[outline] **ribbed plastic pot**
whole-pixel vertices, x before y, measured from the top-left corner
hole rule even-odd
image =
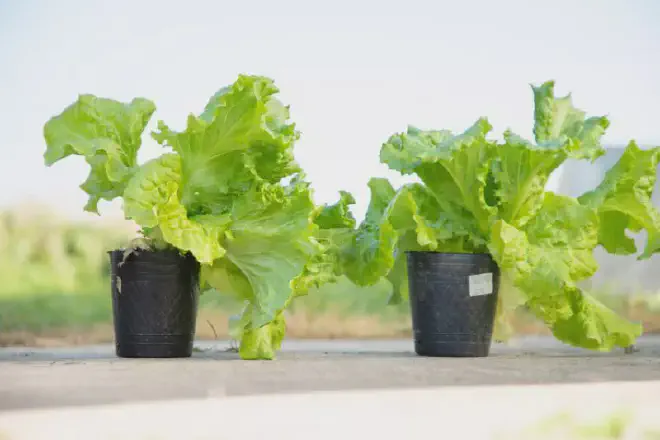
[[[131,358],[157,358],[190,357],[192,353],[199,296],[199,281],[200,265],[191,254],[183,255],[174,250],[158,251],[139,250],[130,254],[124,259],[124,250],[110,251],[112,300],[116,351],[116,356]]]
[[[490,349],[496,309],[500,274],[499,268],[489,254],[468,254],[407,251],[408,280],[415,350],[419,356],[448,357],[483,357],[488,356]]]

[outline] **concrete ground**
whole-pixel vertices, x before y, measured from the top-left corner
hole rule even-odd
[[[595,353],[564,346],[549,337],[523,338],[508,346],[495,344],[488,358],[425,358],[414,355],[411,341],[286,341],[277,361],[240,361],[236,353],[228,351],[228,342],[197,343],[202,350],[189,359],[117,359],[111,346],[56,349],[0,348],[0,440],[3,428],[12,438],[50,438],[57,431],[70,438],[174,438],[181,426],[187,427],[183,438],[236,438],[230,431],[243,438],[279,437],[275,425],[287,431],[286,439],[302,437],[324,438],[337,427],[360,422],[370,438],[382,430],[381,439],[397,433],[405,438],[415,438],[410,429],[463,429],[465,437],[479,427],[481,418],[497,424],[499,420],[521,421],[523,412],[530,420],[571,403],[581,411],[626,403],[639,415],[654,409],[660,415],[660,336],[641,337],[635,353]],[[84,429],[98,429],[102,424],[108,437],[90,436]],[[317,420],[336,423],[318,432]],[[191,426],[199,423],[201,431],[193,436]],[[132,436],[137,433],[162,435],[154,437]],[[386,427],[396,421],[401,431]],[[473,419],[457,425],[467,415]],[[128,431],[120,431],[119,420]]]

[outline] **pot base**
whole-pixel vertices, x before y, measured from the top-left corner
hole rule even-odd
[[[416,338],[415,343],[415,353],[420,356],[431,357],[488,357],[491,345],[490,341],[486,342],[462,342],[458,343],[454,342],[440,340],[430,341],[422,341]]]
[[[160,335],[136,335],[132,335],[123,337],[121,342],[116,342],[116,356],[124,358],[178,358],[189,357],[192,355],[193,343],[193,338],[191,334],[173,335],[166,334]]]

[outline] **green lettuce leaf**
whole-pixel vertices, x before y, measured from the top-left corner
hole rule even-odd
[[[598,267],[592,252],[598,242],[599,219],[594,210],[581,205],[573,198],[546,193],[542,207],[533,221],[524,230],[520,230],[502,220],[495,222],[489,248],[500,269],[510,277],[513,284],[524,295],[526,305],[552,329],[553,333],[559,340],[572,345],[595,350],[610,350],[615,346],[628,347],[641,332],[641,326],[626,321],[580,289],[576,283],[593,275]]]
[[[619,160],[607,173],[603,181],[597,188],[582,195],[579,199],[580,203],[595,209],[600,217],[599,243],[610,253],[624,255],[635,254],[637,250],[634,240],[626,235],[626,230],[637,232],[645,229],[648,238],[644,252],[640,255],[640,259],[648,259],[655,253],[660,252],[660,212],[653,205],[651,199],[657,176],[658,164],[660,160],[660,147],[646,150],[640,149],[635,142],[630,142]]]
[[[355,231],[356,220],[350,210],[350,206],[355,204],[355,199],[351,194],[345,191],[340,191],[340,198],[335,204],[327,204],[316,208],[312,216],[312,220],[315,226],[314,239],[318,246],[318,251],[307,264],[302,274],[294,280],[294,290],[297,296],[305,295],[311,288],[318,288],[325,284],[335,282],[343,273],[343,262],[342,257],[346,251],[351,246]]]
[[[543,200],[543,204],[537,215],[526,227],[524,231],[530,244],[553,254],[552,261],[559,265],[553,268],[555,272],[561,274],[563,279],[576,281],[589,278],[597,271],[598,265],[592,253],[597,244],[598,224],[598,217],[594,211],[581,205],[573,198],[548,192],[546,192]]]
[[[221,243],[230,220],[229,215],[210,217],[189,218],[187,211],[178,198],[181,175],[180,156],[170,153],[145,163],[129,181],[124,193],[124,211],[127,218],[133,220],[144,229],[158,229],[164,241],[181,250],[191,252],[201,264],[211,264],[226,253]]]
[[[251,287],[250,302],[253,306],[251,322],[253,327],[260,327],[273,319],[293,294],[292,283],[303,271],[308,262],[318,251],[318,245],[313,241],[314,225],[309,221],[314,206],[308,186],[302,182],[293,182],[287,189],[286,197],[282,202],[272,201],[267,204],[261,204],[261,195],[256,192],[249,193],[244,197],[236,201],[232,211],[232,221],[225,243],[227,251],[226,258],[238,268],[248,281]]]
[[[356,225],[356,221],[350,210],[350,206],[354,205],[356,202],[352,194],[345,191],[340,191],[340,199],[337,203],[329,205],[324,205],[316,209],[314,216],[314,223],[318,225],[320,229],[353,229]]]
[[[538,145],[527,141],[507,130],[504,134],[504,142],[498,145],[498,154],[493,163],[493,176],[495,191],[494,202],[498,207],[498,217],[515,228],[524,229],[527,224],[534,219],[536,230],[531,231],[535,235],[544,228],[543,223],[538,221],[554,214],[547,203],[545,188],[550,175],[568,158],[585,159],[593,160],[604,153],[599,141],[610,122],[604,117],[594,117],[586,119],[584,112],[573,107],[570,95],[560,98],[554,97],[554,81],[549,81],[538,87],[533,87],[535,106],[535,123],[534,132]],[[502,277],[502,284],[499,291],[496,333],[498,339],[505,339],[509,333],[506,320],[516,308],[525,303],[525,296],[513,284],[505,271]],[[586,250],[592,271],[595,264],[591,258],[591,250]],[[560,229],[565,227],[558,224]]]
[[[152,101],[142,98],[135,98],[129,104],[88,94],[79,95],[79,99],[60,114],[50,119],[44,126],[44,132],[47,148],[44,154],[45,164],[49,166],[71,155],[81,155],[91,167],[89,176],[80,187],[90,196],[84,210],[98,214],[98,202],[103,199],[109,201],[121,196],[127,183],[137,168],[137,153],[141,145],[141,136],[156,108]]]
[[[239,354],[243,360],[256,360],[261,359],[270,360],[275,359],[276,353],[280,350],[285,334],[286,328],[286,324],[282,315],[278,314],[274,320],[260,327],[248,327],[242,335],[239,350]]]
[[[222,294],[228,295],[238,303],[248,303],[253,297],[253,292],[252,287],[248,279],[236,265],[226,258],[221,258],[214,261],[213,264],[201,265],[200,285],[204,289],[210,287]]]
[[[234,325],[232,335],[240,341],[239,355],[244,359],[273,359],[282,342],[286,328],[284,313],[289,304],[297,297],[305,295],[312,288],[317,288],[326,283],[334,282],[341,273],[339,254],[350,242],[355,221],[348,207],[355,202],[349,193],[343,191],[337,204],[313,208],[308,186],[299,181],[294,181],[284,206],[274,202],[260,212],[255,212],[254,207],[259,205],[256,199],[246,199],[233,213],[235,221],[230,231],[231,238],[227,241],[227,258],[219,260],[212,266],[203,268],[203,279],[219,291],[233,294],[237,298],[248,301],[242,316]]]
[[[368,285],[376,282],[388,273],[394,262],[393,253],[398,237],[397,233],[387,217],[386,210],[395,195],[395,190],[386,179],[374,178],[369,181],[371,197],[365,218],[353,236],[351,246],[345,250],[342,256],[344,270],[347,277],[357,285]]]
[[[232,338],[240,341],[239,350],[239,356],[245,360],[272,360],[276,358],[276,353],[280,350],[286,331],[286,323],[282,313],[278,313],[273,320],[259,327],[254,327],[251,322],[251,317],[253,313],[251,304],[247,304],[241,316],[238,320],[234,321],[230,328],[230,334]]]
[[[360,225],[354,235],[351,246],[342,254],[344,274],[354,283],[361,286],[373,285],[383,277],[387,277],[393,288],[390,303],[395,304],[407,298],[408,290],[406,274],[406,259],[405,252],[416,250],[431,250],[442,249],[448,252],[457,252],[472,248],[466,232],[459,229],[454,229],[448,219],[444,217],[435,196],[421,184],[406,184],[396,192],[387,179],[380,178],[372,178],[369,183],[371,198],[364,221]]]
[[[533,87],[535,108],[534,112],[535,118],[534,133],[537,144],[528,141],[507,130],[504,134],[504,142],[497,146],[497,156],[493,162],[493,177],[497,188],[495,197],[499,212],[497,216],[515,227],[522,227],[535,216],[542,204],[544,192],[550,175],[568,158],[593,160],[605,153],[599,141],[610,124],[606,117],[585,118],[585,112],[574,107],[570,95],[558,98],[554,97],[554,81],[549,81],[538,87]]]
[[[397,251],[393,265],[391,269],[386,276],[392,287],[391,294],[388,301],[388,305],[396,305],[408,300],[409,298],[409,288],[407,266],[407,260],[406,253],[398,249]]]
[[[535,119],[534,134],[537,143],[542,143],[556,141],[567,144],[567,150],[571,157],[578,159],[585,159],[594,160],[603,155],[605,151],[600,144],[600,140],[609,125],[609,121],[605,116],[585,118],[585,113],[573,106],[571,94],[561,97],[555,97],[554,92],[555,81],[548,81],[537,87],[532,86],[535,106],[534,115]]]
[[[540,145],[533,144],[508,131],[504,135],[505,142],[498,146],[498,156],[493,165],[493,177],[497,185],[496,196],[499,210],[498,217],[515,227],[522,227],[533,218],[541,208],[546,185],[551,173],[559,167],[567,158],[564,144],[557,142],[550,142]]]
[[[526,302],[526,295],[518,288],[514,284],[509,271],[505,271],[501,273],[498,291],[497,305],[493,331],[493,340],[500,342],[505,342],[515,335],[515,329],[511,323],[514,318],[519,307],[524,306]]]
[[[301,170],[293,158],[292,147],[299,134],[295,129],[295,124],[286,124],[290,111],[273,96],[279,91],[269,78],[241,75],[235,83],[215,94],[200,117],[189,115],[185,132],[173,132],[160,120],[159,131],[152,135],[161,144],[171,146],[181,157],[182,178],[180,194],[181,202],[191,215],[210,214],[221,214],[229,211],[235,197],[248,191],[256,184],[273,187],[263,192],[264,196],[280,196],[278,183],[284,178]]]
[[[259,358],[270,359],[280,343],[284,333],[284,319],[281,315],[292,299],[302,293],[303,287],[308,288],[311,281],[301,281],[311,266],[315,256],[321,252],[320,245],[313,239],[316,227],[310,220],[314,207],[308,185],[295,179],[284,191],[282,201],[272,200],[264,204],[260,192],[252,191],[235,200],[231,215],[231,223],[225,234],[224,246],[226,250],[225,256],[211,265],[203,268],[203,280],[218,291],[229,294],[248,303],[240,323],[238,334],[240,339],[240,354],[245,359]],[[269,345],[270,340],[276,345]]]
[[[463,133],[455,136],[447,131],[423,131],[409,126],[407,133],[394,135],[382,146],[380,160],[392,169],[406,174],[415,173],[434,196],[438,205],[451,224],[468,232],[475,243],[485,244],[496,209],[486,203],[485,197],[491,163],[494,153],[494,145],[485,138],[492,128],[486,118],[481,118],[471,127]]]

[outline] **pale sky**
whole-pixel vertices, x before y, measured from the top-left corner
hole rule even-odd
[[[0,208],[28,201],[55,204],[65,216],[80,217],[87,196],[78,188],[88,171],[82,160],[66,160],[47,169],[43,163],[43,123],[74,101],[81,92],[127,101],[139,95],[153,100],[158,107],[149,129],[161,118],[173,127],[183,128],[188,112],[199,113],[214,91],[234,81],[239,72],[271,76],[282,90],[281,99],[291,106],[292,118],[303,133],[294,153],[312,181],[317,202],[335,201],[339,189],[351,191],[359,201],[355,212],[360,219],[368,201],[367,180],[374,176],[397,177],[378,162],[379,147],[389,136],[411,124],[421,128],[463,130],[481,116],[487,116],[500,134],[506,127],[531,137],[532,93],[529,84],[556,79],[558,93],[572,92],[576,105],[591,114],[609,114],[612,125],[604,141],[619,144],[633,138],[643,144],[660,144],[660,1],[574,1],[427,1],[342,0],[319,2],[299,0],[217,1],[72,1],[0,0],[0,189]],[[141,159],[153,158],[161,149],[146,133]],[[108,214],[119,213],[116,205],[105,210]]]

